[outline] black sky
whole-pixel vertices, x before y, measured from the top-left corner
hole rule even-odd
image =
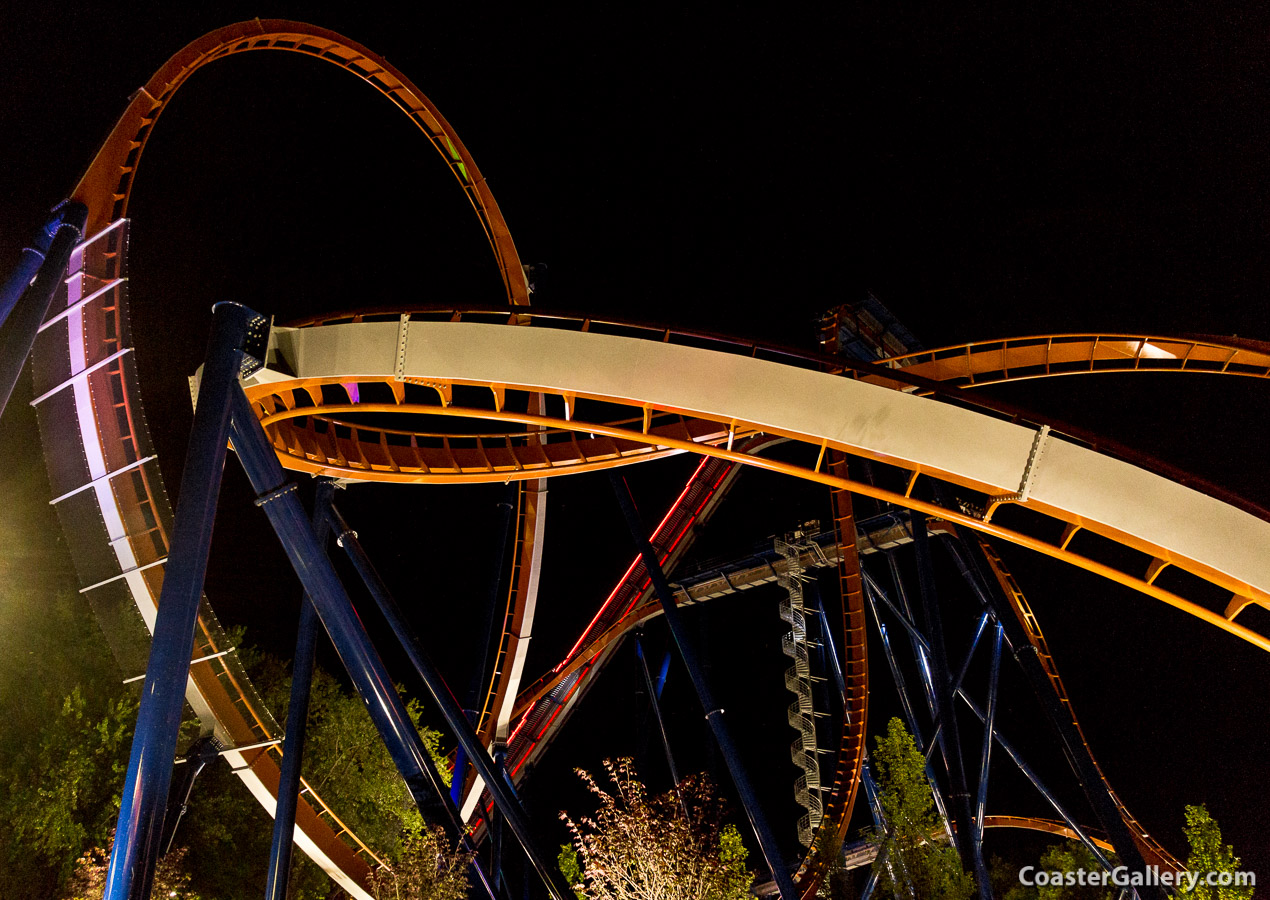
[[[134,90],[184,43],[218,26],[256,15],[302,19],[336,30],[386,56],[425,90],[462,136],[493,188],[525,261],[549,263],[542,303],[809,344],[816,313],[872,290],[929,346],[1025,334],[1080,331],[1231,334],[1269,340],[1266,152],[1270,143],[1270,19],[1171,2],[1104,9],[793,7],[759,12],[591,8],[577,13],[412,11],[222,4],[202,10],[20,7],[0,14],[7,52],[0,59],[0,266],[7,266],[46,209],[66,194]],[[211,302],[234,298],[283,319],[307,310],[500,297],[496,274],[474,216],[426,141],[384,100],[334,68],[286,54],[249,54],[203,69],[176,95],[147,149],[133,196],[131,293],[146,403],[173,493],[189,414],[184,379],[199,361]],[[1270,800],[1261,770],[1269,747],[1262,653],[1155,603],[1019,555],[1008,556],[1039,613],[1095,751],[1122,798],[1152,832],[1179,853],[1182,804],[1206,801],[1247,864],[1270,873],[1270,841],[1260,819]],[[1107,434],[1270,505],[1264,462],[1268,402],[1263,382],[1156,374],[1016,384],[996,395]],[[364,519],[390,501],[403,511],[358,527],[388,558],[418,563],[443,608],[481,591],[497,492],[440,488],[347,500]],[[606,592],[629,553],[614,511],[594,502],[597,483],[568,479],[553,487],[551,515],[562,536],[550,545],[545,587],[561,629]],[[221,521],[209,594],[224,619],[254,626],[257,641],[285,648],[296,592],[271,576],[281,557],[269,550],[251,562],[261,525],[250,507]],[[823,501],[758,479],[726,512],[715,554],[789,528],[798,514],[823,515]],[[562,742],[559,770],[617,751],[633,736],[600,716],[604,726]],[[739,647],[713,643],[728,672],[767,648]],[[685,468],[635,478],[649,503]],[[771,696],[745,701],[782,709],[777,655]],[[264,598],[279,605],[278,614],[253,619]],[[23,445],[7,413],[5,446]],[[1270,628],[1270,614],[1251,612],[1253,627]],[[880,707],[887,678],[873,665]]]

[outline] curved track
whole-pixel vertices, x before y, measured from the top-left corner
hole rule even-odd
[[[1205,336],[1178,337],[1112,334],[1057,334],[1013,338],[952,346],[886,358],[884,365],[915,375],[963,387],[1073,374],[1132,372],[1174,372],[1227,374],[1261,378],[1270,378],[1270,344],[1231,337]]]
[[[791,474],[938,516],[1044,553],[1134,588],[1270,651],[1270,639],[1157,585],[1156,574],[1169,564],[1240,597],[1270,602],[1270,563],[1258,549],[1270,535],[1270,522],[1161,476],[1054,435],[1048,425],[1032,428],[939,400],[923,398],[799,367],[673,343],[562,329],[452,322],[419,322],[404,318],[397,322],[368,322],[276,331],[269,366],[247,388],[286,465],[302,471],[400,481],[455,483],[526,479],[632,464],[648,458],[644,448],[695,452]],[[536,453],[505,439],[503,448],[472,438],[472,447],[459,449],[443,435],[431,449],[421,443],[433,436],[420,430],[398,441],[355,419],[364,413],[426,417],[433,422],[455,417],[556,429]],[[900,491],[837,477],[824,469],[825,454],[832,449],[886,464],[904,474]],[[729,440],[763,431],[806,445],[814,460],[800,465],[769,460],[724,446]],[[1071,536],[1082,529],[1144,554],[1150,562],[1141,576],[1071,549]],[[982,510],[951,511],[911,496],[911,483],[921,474],[981,496]],[[312,418],[331,422],[329,442],[345,460],[311,460],[302,445],[288,442],[284,423]],[[343,402],[330,388],[352,378],[368,386],[403,381],[402,400]],[[508,408],[507,391],[543,392],[564,414],[544,415]],[[1006,528],[991,519],[989,506],[1005,504],[1035,513]],[[582,418],[577,405],[593,401],[600,417]],[[616,421],[606,413],[624,406],[635,415]],[[299,403],[300,391],[323,402]],[[376,436],[374,443],[359,439],[362,430]],[[425,388],[410,396],[411,383]]]
[[[1162,599],[1268,650],[1266,639],[1197,604],[1158,589],[1152,573],[1140,579],[1067,549],[1074,526],[1088,529],[1228,587],[1239,568],[1238,591],[1265,596],[1266,574],[1255,559],[1224,556],[1210,540],[1163,513],[1174,504],[1212,516],[1206,524],[1226,534],[1249,528],[1265,539],[1267,522],[1151,473],[1064,442],[1068,473],[1034,485],[1038,442],[1045,451],[1048,427],[1033,431],[978,412],[942,410],[924,404],[902,409],[859,384],[785,366],[671,344],[663,334],[657,342],[595,334],[590,319],[579,332],[529,327],[539,319],[518,317],[512,326],[412,321],[404,314],[395,321],[361,321],[329,326],[339,337],[317,338],[325,327],[279,333],[271,360],[276,369],[248,388],[281,456],[291,468],[390,481],[476,481],[524,477],[546,470],[552,475],[636,463],[676,449],[763,466],[924,511],[1058,557]],[[911,497],[912,482],[919,473],[980,491],[988,499],[1038,508],[1067,525],[1060,545],[991,524],[986,511],[974,516],[935,507]],[[532,457],[515,446],[516,432],[501,430],[496,437],[465,435],[469,446],[455,447],[448,435],[403,429],[390,432],[356,423],[358,414],[390,412],[439,422],[449,415],[497,423],[522,422],[550,428],[543,451]],[[889,463],[908,472],[903,495],[820,470],[827,448]],[[771,463],[743,450],[718,447],[761,432],[802,441],[818,452],[814,468]],[[838,408],[865,409],[855,437],[825,421],[815,428],[817,410],[764,404],[765,393],[786,397],[813,396]],[[1009,446],[1012,428],[1024,432],[1014,439],[1016,497],[1007,493],[1008,478],[994,484],[970,480],[970,469],[986,462],[963,457]],[[331,389],[351,373],[364,385],[398,380],[391,403],[345,403]],[[510,392],[542,391],[558,399],[563,415],[553,417],[508,411]],[[1102,465],[1119,474],[1096,485],[1106,522],[1091,517],[1078,484]],[[640,414],[613,422],[581,418],[579,402],[629,406]],[[317,442],[298,439],[285,425],[298,419],[316,435],[320,429],[337,454],[312,452]],[[935,429],[944,439],[936,449],[896,424],[907,418],[920,430]],[[599,651],[640,617],[636,614],[612,624],[593,644]],[[726,372],[727,385],[684,390],[704,372]],[[375,367],[388,346],[403,349],[392,376]],[[532,688],[517,712],[563,681],[555,678]],[[587,656],[576,649],[555,673],[572,674]],[[947,435],[970,435],[947,456]],[[1152,856],[1167,865],[1170,858],[1156,844]],[[465,390],[469,405],[458,408],[456,398]],[[410,382],[426,389],[407,395]],[[484,404],[470,389],[483,388]],[[1163,516],[1171,527],[1155,528]],[[936,454],[922,459],[915,449]]]
[[[246,51],[286,50],[335,64],[385,95],[419,128],[444,159],[474,208],[491,246],[511,305],[528,304],[529,288],[507,225],[482,174],[456,133],[426,96],[388,61],[335,32],[299,22],[257,19],[213,31],[177,52],[134,96],[71,195],[89,208],[87,240],[72,257],[63,305],[42,330],[33,355],[40,425],[57,506],[82,581],[116,649],[139,640],[126,626],[136,608],[148,629],[153,627],[172,515],[145,420],[133,357],[127,301],[127,209],[136,169],[157,121],[176,91],[199,67]],[[231,751],[225,754],[251,791],[271,813],[275,804],[279,728],[249,684],[206,601],[200,613],[195,659],[186,696],[202,720]],[[524,661],[520,638],[531,625],[541,547],[540,487],[531,483],[522,487],[515,577],[509,593],[508,631],[500,645],[497,691],[488,706],[493,723],[505,723]],[[307,790],[297,814],[296,842],[353,896],[369,898],[361,887],[371,867],[381,863],[312,790]]]
[[[544,525],[545,478],[695,451],[707,457],[654,536],[666,565],[674,565],[744,462],[830,485],[840,537],[854,533],[849,493],[862,493],[1021,544],[1138,589],[1267,650],[1270,640],[1232,621],[1247,604],[1270,602],[1270,572],[1231,543],[1265,540],[1265,515],[1224,495],[1204,496],[1131,462],[1053,435],[1068,429],[1035,420],[1031,429],[998,405],[974,401],[972,411],[937,383],[970,386],[1024,378],[1106,371],[1200,371],[1270,378],[1270,346],[1230,339],[1100,335],[1059,335],[966,345],[856,367],[718,339],[706,350],[676,345],[665,329],[656,343],[596,334],[578,341],[566,329],[592,332],[598,320],[529,315],[513,309],[493,331],[452,314],[457,331],[439,332],[437,322],[375,321],[372,315],[279,335],[274,364],[249,390],[285,465],[301,471],[394,482],[522,480],[511,581],[503,632],[479,726],[484,741],[509,740],[516,771],[540,754],[618,638],[649,610],[643,568],[634,563],[567,658],[543,679],[518,693],[533,616]],[[447,162],[483,224],[512,307],[528,304],[529,291],[509,230],[471,155],[428,99],[386,61],[336,33],[295,22],[259,19],[215,31],[178,52],[136,95],[71,196],[89,207],[89,239],[72,260],[64,308],[44,328],[36,352],[37,405],[58,505],[85,587],[101,610],[135,606],[152,626],[171,516],[139,401],[126,301],[127,204],[137,164],[160,113],[189,75],[208,62],[250,50],[290,50],[338,65],[384,94],[420,128]],[[278,729],[228,650],[214,616],[204,603],[188,697],[203,719],[233,750],[228,758],[267,809],[274,805]],[[826,821],[840,834],[849,820],[863,748],[868,683],[857,561],[842,555],[848,714]],[[297,843],[355,896],[374,857],[311,791],[298,816]],[[1156,577],[1172,565],[1232,593],[1224,614],[1158,587]],[[1141,577],[1071,549],[1072,537],[1084,529],[1147,555]],[[911,496],[919,474],[983,495],[979,508],[949,511]],[[894,491],[852,480],[845,469],[851,454],[892,466],[900,477]],[[773,439],[802,441],[816,457],[814,466],[772,462],[756,454]],[[870,421],[829,422],[808,406],[825,398],[870,411]],[[493,423],[495,429],[478,435],[420,428],[456,417]],[[332,352],[320,334],[355,326],[357,353]],[[821,865],[813,850],[798,873],[803,891],[814,891]],[[578,404],[628,407],[629,417],[579,417]],[[390,430],[360,417],[365,414],[404,413],[407,426]],[[1176,865],[1120,807],[1151,857]],[[959,428],[993,447],[993,454],[947,436]],[[994,524],[993,515],[1014,505],[1036,514]],[[1201,524],[1196,529],[1165,514],[1176,503]],[[935,397],[937,407],[908,407],[903,393]],[[748,385],[748,391],[713,386],[720,374]],[[887,400],[860,390],[872,386],[899,389]],[[470,785],[465,810],[476,807],[480,785]]]

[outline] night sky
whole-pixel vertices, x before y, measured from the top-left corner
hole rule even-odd
[[[850,12],[798,6],[767,13],[709,10],[489,14],[422,8],[411,14],[220,4],[217,12],[24,7],[0,13],[6,49],[0,60],[0,268],[7,268],[46,210],[68,192],[134,91],[171,53],[208,30],[257,15],[305,20],[337,31],[385,56],[426,92],[463,138],[490,183],[525,260],[550,267],[536,303],[811,346],[816,314],[872,291],[928,346],[1019,335],[1090,331],[1215,334],[1270,340],[1267,306],[1270,114],[1270,18],[1168,2],[1086,12],[853,6]],[[235,299],[282,320],[311,311],[430,302],[503,301],[496,270],[467,201],[426,140],[381,96],[335,68],[287,53],[240,55],[197,72],[166,110],[143,159],[132,201],[131,300],[146,404],[170,491],[175,494],[190,412],[185,378],[199,364],[213,301]],[[1154,601],[1009,548],[1005,554],[1041,620],[1095,753],[1122,799],[1151,832],[1181,856],[1182,805],[1206,802],[1248,867],[1270,873],[1270,840],[1260,818],[1270,802],[1262,769],[1269,746],[1264,653]],[[1145,374],[1027,382],[994,389],[992,395],[1105,434],[1266,504],[1267,385],[1251,379]],[[354,488],[340,502],[429,634],[454,633],[435,648],[454,683],[467,683],[463,629],[488,587],[500,487]],[[555,662],[631,557],[603,475],[553,481],[543,598],[528,678]],[[232,464],[207,592],[224,622],[248,625],[248,640],[287,654],[299,594]],[[759,766],[776,772],[788,741],[774,594],[757,595],[696,618]],[[565,786],[569,767],[636,750],[640,710],[628,652],[581,709],[539,773],[530,800],[540,817],[581,799]],[[825,492],[749,473],[698,553],[724,557],[829,510]],[[1020,691],[1002,725],[1058,786],[1070,780]],[[689,763],[712,765],[685,678],[672,672],[669,692]],[[682,459],[628,473],[645,508],[665,502],[691,467]],[[6,459],[39,455],[32,414],[11,407],[2,426]],[[0,489],[46,529],[53,518],[29,503],[38,467],[15,463]],[[1045,813],[1001,768],[988,811]],[[894,705],[884,664],[872,665],[875,727]],[[64,550],[48,531],[38,565],[65,570]],[[1270,631],[1270,612],[1251,609],[1240,622]],[[769,790],[783,798],[795,772],[787,764]],[[655,746],[647,754],[651,780],[662,778]]]

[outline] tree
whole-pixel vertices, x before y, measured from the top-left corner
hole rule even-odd
[[[397,860],[391,868],[384,868],[374,873],[370,885],[371,890],[377,900],[463,900],[469,887],[467,869],[471,859],[471,854],[449,845],[444,829],[437,825],[427,826],[418,825],[408,828],[401,841]]]
[[[1210,872],[1217,876],[1216,880],[1224,880],[1227,875],[1231,883],[1211,885],[1202,882],[1195,885],[1192,890],[1178,892],[1189,900],[1253,900],[1254,886],[1234,884],[1234,876],[1240,869],[1240,859],[1233,854],[1233,847],[1222,843],[1221,832],[1217,822],[1210,816],[1205,805],[1195,806],[1188,805],[1185,809],[1185,823],[1184,832],[1190,846],[1186,867],[1189,872],[1199,874],[1203,881]]]
[[[16,754],[0,774],[0,812],[7,826],[0,834],[0,857],[5,864],[0,875],[0,889],[4,896],[51,896],[67,881],[79,856],[92,847],[106,844],[120,804],[120,795],[136,712],[136,702],[127,697],[114,700],[95,712],[78,687],[63,699],[60,710],[45,724],[39,743]]]
[[[45,714],[37,740],[10,750],[0,746],[0,814],[7,827],[0,830],[0,897],[41,896],[93,897],[104,871],[127,764],[138,703],[129,695],[96,701],[77,687]],[[304,777],[374,851],[394,865],[417,854],[426,827],[361,701],[332,676],[319,670],[314,678],[304,762]],[[273,820],[225,765],[209,765],[195,785],[188,814],[182,818],[176,840],[190,849],[169,854],[160,876],[177,897],[239,897],[263,895]],[[255,682],[275,710],[284,713],[290,690],[285,661],[244,649]],[[332,894],[331,879],[306,857],[296,853],[291,882],[293,900],[317,900]],[[422,727],[423,740],[444,778],[449,766],[439,750],[440,733]],[[422,708],[413,700],[406,705],[417,728]],[[190,718],[187,741],[197,733],[197,722]],[[241,632],[230,639],[241,647]]]
[[[426,826],[360,698],[320,666],[314,671],[302,769],[304,779],[377,855],[393,866],[409,852],[411,836]],[[213,765],[201,775],[192,795],[189,812],[181,824],[177,840],[191,847],[188,863],[193,885],[207,897],[263,896],[273,820],[225,765]],[[286,660],[244,645],[242,630],[231,630],[228,642],[239,647],[239,656],[267,707],[285,721],[291,683]],[[332,894],[332,881],[307,856],[293,853],[290,896],[296,900],[320,900]],[[449,764],[439,751],[440,733],[420,725],[422,706],[412,699],[405,705],[442,776],[448,775]]]
[[[898,718],[891,718],[886,734],[876,737],[876,753],[871,758],[886,821],[884,833],[879,836],[880,850],[878,860],[886,868],[878,883],[876,897],[911,897],[915,900],[961,900],[975,895],[974,881],[963,869],[956,850],[939,841],[945,827],[934,806],[932,790],[925,773],[925,759]]]
[[[560,856],[561,868],[581,900],[748,900],[753,874],[745,866],[748,853],[735,826],[723,824],[724,807],[711,782],[702,775],[684,779],[676,790],[650,798],[630,759],[603,762],[613,792],[605,791],[587,771],[576,770],[600,805],[595,815],[575,822],[565,813],[560,813],[572,837],[572,846],[566,845]]]
[[[1018,866],[1009,868],[1009,878],[1002,878],[1001,882],[1008,884],[1008,888],[997,892],[1005,900],[1112,900],[1119,894],[1120,888],[1076,884],[1055,883],[1052,873],[1102,872],[1102,866],[1094,855],[1082,842],[1069,840],[1061,844],[1048,846],[1042,854],[1035,872],[1051,873],[1044,886],[1024,885],[1018,882]]]
[[[61,900],[101,900],[104,894],[109,864],[110,848],[103,849],[95,847],[87,851],[76,861],[73,873],[61,896]],[[156,867],[151,896],[173,900],[200,900],[200,895],[189,889],[190,877],[184,865],[188,850],[183,847],[171,851],[161,858]]]

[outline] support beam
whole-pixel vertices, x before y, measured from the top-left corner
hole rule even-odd
[[[679,792],[680,779],[660,706],[659,695],[651,676],[643,649],[642,634],[637,631],[635,637],[635,646],[637,659],[649,696],[653,711],[657,721],[667,763],[677,795],[686,821],[689,817],[688,811]]]
[[[947,805],[930,763],[930,758],[935,742],[942,733],[937,721],[929,746],[924,744],[920,727],[915,715],[906,682],[893,652],[888,632],[878,613],[876,600],[880,598],[909,634],[920,667],[929,653],[925,640],[902,613],[898,610],[868,573],[862,571],[865,595],[879,632],[900,700],[902,708],[909,722],[911,732],[918,747],[926,746],[926,773],[936,808],[951,842],[952,838]],[[924,687],[929,691],[929,682]]]
[[[287,479],[243,392],[233,391],[233,425],[231,432],[234,448],[258,498],[256,502],[266,514],[351,679],[416,803],[429,817],[447,822],[452,837],[461,836],[463,829],[439,775],[383,663],[365,631],[331,563],[318,542],[296,493],[296,485]]]
[[[944,748],[949,780],[949,804],[956,831],[956,845],[966,871],[974,873],[978,884],[987,882],[987,870],[982,855],[981,845],[974,839],[969,795],[961,751],[959,728],[953,704],[954,693],[948,663],[933,565],[930,552],[926,516],[915,512],[911,519],[919,579],[921,608],[931,652],[933,691],[937,713],[941,718],[945,735]]]
[[[557,870],[539,850],[533,838],[526,815],[503,773],[480,742],[470,722],[393,598],[360,544],[355,532],[349,528],[333,505],[328,508],[328,524],[339,537],[339,542],[397,637],[409,660],[427,689],[430,696],[481,778],[549,893],[557,900],[573,900],[573,893]],[[256,428],[261,443],[265,444],[265,438],[257,423]],[[244,395],[241,406],[249,413],[250,407]]]
[[[978,847],[982,845],[992,745],[998,694],[998,683],[1003,635],[1002,626],[998,622],[994,629],[993,651],[991,659],[986,712],[974,824],[974,839]],[[992,900],[991,885],[985,880],[979,884],[980,900]]]
[[[82,238],[89,210],[82,204],[74,201],[66,201],[56,209],[36,241],[37,247],[28,247],[20,259],[16,270],[0,289],[0,415],[4,411],[18,377],[30,354],[39,328],[46,316],[74,248]],[[45,246],[48,250],[41,260],[36,257]],[[46,237],[51,238],[47,244],[42,243]],[[38,264],[37,272],[31,271]]]
[[[284,743],[266,884],[265,900],[285,900],[288,891],[296,813],[299,801],[302,761],[312,680],[314,671],[318,616],[312,603],[306,593],[301,602]],[[335,485],[328,479],[319,479],[310,522],[320,542],[325,535],[324,523],[326,507],[330,504]]]
[[[231,397],[242,393],[237,383],[241,357],[250,326],[261,317],[239,304],[221,303],[214,306],[212,330],[182,478],[165,577],[159,603],[144,685],[105,889],[105,900],[148,900],[162,835],[163,817],[169,789],[193,645],[198,609],[203,587],[229,431]]]
[[[989,566],[979,543],[972,541],[958,542],[968,555],[970,580],[977,583],[983,597],[1004,629],[1005,637],[1047,717],[1058,734],[1080,785],[1122,863],[1132,871],[1146,873],[1145,861],[1088,747],[1082,738],[1069,711],[1061,701],[1027,634],[1023,623],[1015,613],[1001,587],[989,573]],[[1146,886],[1139,893],[1146,900],[1165,900],[1161,888]],[[958,544],[948,544],[956,557]]]
[[[610,473],[611,482],[631,534],[655,588],[666,621],[705,713],[705,717],[724,758],[761,849],[783,900],[796,900],[797,896],[792,879],[781,858],[775,838],[760,807],[723,717],[723,709],[716,703],[712,691],[698,662],[695,649],[680,618],[679,611],[659,560],[648,539],[625,480],[615,473]]]

